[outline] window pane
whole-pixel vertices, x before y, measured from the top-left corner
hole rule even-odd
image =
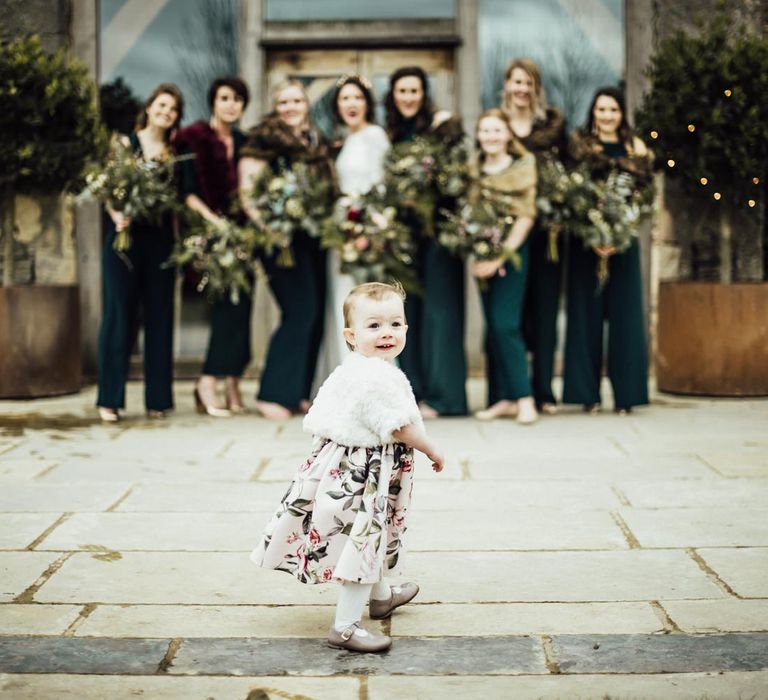
[[[337,20],[388,19],[430,19],[453,18],[456,13],[456,0],[392,0],[385,2],[377,0],[312,0],[267,0],[266,19],[274,21]]]

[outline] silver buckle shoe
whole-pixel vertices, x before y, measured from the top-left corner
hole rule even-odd
[[[410,602],[419,592],[419,586],[413,583],[408,582],[397,586],[390,587],[392,597],[388,600],[381,600],[371,599],[369,603],[369,617],[376,620],[389,617],[395,609]]]
[[[327,640],[328,646],[337,649],[342,649],[362,653],[373,653],[385,651],[391,647],[392,639],[388,636],[376,634],[362,628],[359,623],[355,623],[340,631],[333,626],[330,629]],[[359,630],[366,634],[355,634]]]

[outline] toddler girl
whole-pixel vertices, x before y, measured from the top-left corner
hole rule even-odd
[[[360,652],[384,651],[390,647],[392,638],[367,631],[359,625],[367,601],[371,619],[388,618],[395,609],[413,599],[420,589],[412,583],[391,587],[382,580],[386,576],[398,574],[411,497],[414,447],[431,459],[434,472],[443,471],[444,457],[425,435],[421,416],[408,380],[393,362],[405,346],[407,327],[404,314],[404,293],[401,287],[376,282],[356,286],[344,300],[344,338],[352,351],[325,381],[304,421],[304,430],[314,436],[313,452],[302,466],[250,558],[258,565],[291,573],[302,583],[338,582],[342,583],[334,622],[327,637],[329,646]]]

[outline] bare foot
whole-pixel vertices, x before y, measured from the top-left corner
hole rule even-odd
[[[515,417],[518,413],[518,407],[517,403],[507,400],[503,400],[497,402],[491,406],[484,410],[479,411],[474,414],[477,419],[482,420],[491,420],[504,417]]]
[[[290,418],[292,414],[289,409],[277,403],[256,400],[256,408],[262,416],[270,420],[284,420]]]
[[[308,413],[312,405],[310,401],[306,399],[302,399],[299,403],[299,411],[304,414]]]
[[[226,377],[225,380],[227,399],[227,407],[232,413],[239,414],[243,414],[247,412],[240,390],[239,385],[240,377]]]
[[[517,422],[522,425],[530,425],[534,423],[538,420],[538,415],[533,398],[529,396],[518,399],[517,404],[518,411],[517,414]]]
[[[419,402],[419,410],[421,414],[423,419],[435,419],[440,416],[439,412],[433,408],[425,402]]]
[[[556,415],[558,412],[558,408],[556,404],[546,402],[541,404],[541,413],[548,415]]]
[[[209,375],[201,375],[196,384],[195,389],[203,406],[221,410],[225,410],[217,395],[216,377]]]

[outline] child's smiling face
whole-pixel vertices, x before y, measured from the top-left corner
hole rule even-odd
[[[350,326],[344,329],[345,340],[358,352],[367,357],[378,357],[390,361],[399,355],[405,346],[407,327],[405,320],[403,300],[396,294],[391,293],[378,300],[367,297],[361,297],[355,300],[350,315]]]

